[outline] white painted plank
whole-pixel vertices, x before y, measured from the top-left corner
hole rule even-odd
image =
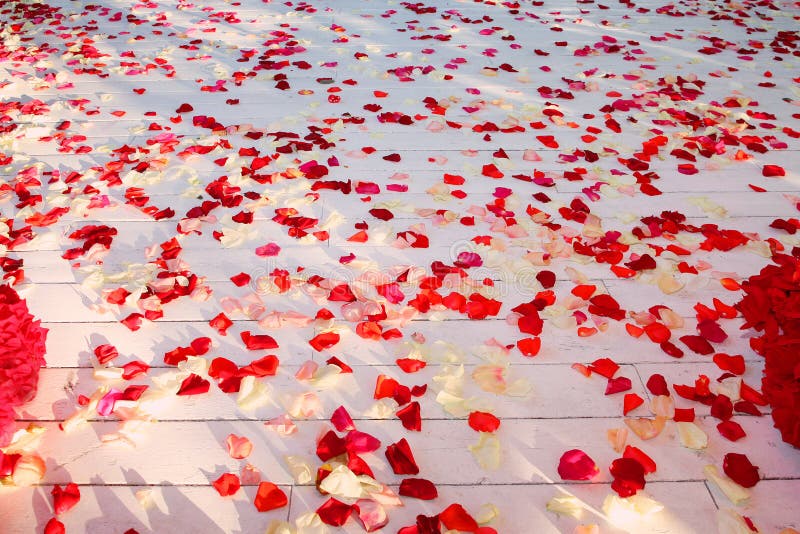
[[[136,447],[121,443],[102,444],[99,437],[116,432],[116,422],[93,422],[69,434],[62,434],[53,423],[45,423],[48,432],[38,450],[49,466],[44,483],[90,483],[94,476],[108,484],[126,484],[126,472],[132,469],[147,483],[177,482],[187,484],[207,484],[226,470],[239,468],[241,463],[228,457],[224,443],[230,433],[247,436],[255,447],[248,460],[276,484],[290,484],[292,480],[283,458],[286,454],[301,455],[315,462],[315,436],[330,425],[320,421],[296,421],[299,430],[290,436],[281,437],[267,430],[259,420],[150,423],[132,437]],[[618,456],[603,439],[607,430],[624,426],[621,420],[573,419],[505,420],[497,434],[500,443],[501,469],[481,470],[467,447],[478,443],[478,434],[462,420],[439,421],[417,434],[402,432],[409,443],[420,470],[420,475],[437,483],[474,485],[483,483],[512,484],[558,480],[557,469],[559,459],[565,451],[575,448],[583,449],[602,467],[596,482],[611,482],[606,467]],[[643,442],[631,434],[629,442],[645,451],[658,465],[658,471],[647,478],[653,481],[704,481],[703,467],[708,464],[721,465],[727,452],[745,453],[758,468],[763,479],[800,478],[800,465],[791,447],[781,441],[768,418],[740,417],[739,421],[749,436],[733,444],[715,433],[716,418],[701,418],[696,422],[709,436],[709,448],[699,452],[681,447],[674,424],[670,423],[657,438]],[[398,421],[361,421],[357,427],[381,440],[383,448],[395,440],[401,427]],[[399,483],[400,477],[391,472],[381,450],[364,456],[379,481]],[[98,457],[105,459],[99,466]]]

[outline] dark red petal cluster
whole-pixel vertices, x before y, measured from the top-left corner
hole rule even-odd
[[[639,461],[631,457],[624,457],[613,460],[609,470],[613,478],[611,486],[613,490],[617,492],[620,497],[630,497],[645,487],[645,469]]]
[[[33,399],[36,394],[39,376],[39,370],[45,363],[44,355],[46,351],[45,342],[48,331],[41,326],[28,311],[27,303],[9,285],[0,285],[0,446],[7,445],[13,433],[15,414],[14,409]]]
[[[741,284],[745,296],[735,305],[747,321],[745,326],[763,334],[759,337],[751,339],[751,345],[755,351],[764,356],[765,362],[762,384],[763,393],[772,407],[772,418],[784,441],[800,448],[800,322],[797,318],[797,311],[800,307],[800,257],[777,254],[772,257],[775,264],[764,267],[759,274],[752,276]]]

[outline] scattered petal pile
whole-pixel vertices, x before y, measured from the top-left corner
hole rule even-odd
[[[130,534],[181,528],[290,534],[352,531],[432,534],[444,532],[769,532],[800,527],[791,513],[800,482],[800,159],[799,6],[790,0],[687,1],[680,4],[591,0],[399,2],[261,0],[100,3],[47,0],[0,5],[0,333],[0,473],[9,531],[78,532],[107,529]]]

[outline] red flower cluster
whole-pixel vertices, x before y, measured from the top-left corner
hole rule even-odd
[[[747,321],[743,328],[751,328],[764,333],[760,337],[752,338],[750,344],[755,351],[765,357],[764,375],[762,381],[762,390],[772,407],[772,417],[785,442],[800,448],[800,312],[800,260],[795,252],[794,256],[777,254],[772,258],[776,265],[767,265],[758,275],[752,276],[741,284],[746,296],[736,305]]]
[[[39,370],[45,363],[44,356],[46,351],[45,342],[47,330],[41,327],[39,321],[34,321],[34,317],[28,312],[27,303],[9,286],[0,284],[0,447],[8,444],[13,433],[16,407],[30,401],[36,394]]]

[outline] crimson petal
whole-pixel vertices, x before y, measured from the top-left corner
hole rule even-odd
[[[431,500],[438,497],[438,492],[435,485],[430,480],[419,478],[407,478],[402,480],[399,489],[399,494],[402,496],[406,496],[424,500]]]
[[[645,470],[641,463],[635,459],[623,457],[614,460],[610,466],[609,470],[614,480],[611,485],[612,489],[618,493],[621,498],[629,497],[635,494],[645,486]]]
[[[401,421],[404,428],[414,431],[421,431],[421,423],[420,406],[419,402],[415,401],[397,411],[396,414]]]
[[[725,455],[723,462],[723,470],[731,479],[740,485],[747,488],[755,486],[759,482],[758,467],[752,464],[746,455],[737,453],[729,453]]]
[[[333,526],[341,526],[346,523],[353,511],[353,506],[342,502],[334,498],[330,498],[322,505],[316,511],[323,523]]]
[[[387,446],[385,453],[386,457],[390,464],[395,474],[404,475],[415,475],[419,473],[419,468],[416,463],[409,445],[405,438],[403,438],[396,443]]]

